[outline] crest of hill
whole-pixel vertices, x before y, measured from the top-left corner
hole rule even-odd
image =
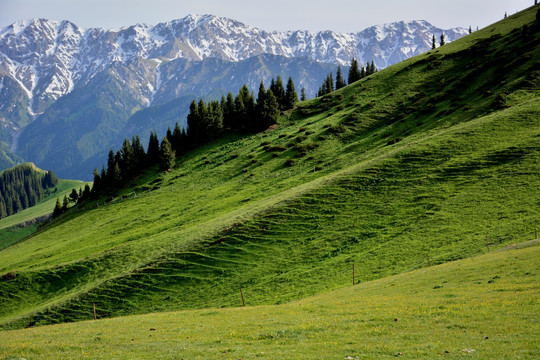
[[[280,127],[252,136],[231,135],[193,151],[176,160],[179,166],[171,172],[149,171],[128,183],[116,198],[103,198],[58,220],[32,238],[0,252],[0,271],[9,281],[0,281],[0,296],[5,304],[0,310],[0,324],[5,328],[90,319],[92,303],[97,303],[103,317],[181,309],[237,306],[240,287],[252,305],[282,303],[345,286],[351,282],[351,267],[355,263],[363,282],[428,266],[426,252],[434,265],[478,254],[530,238],[539,217],[540,131],[538,126],[540,71],[538,66],[540,35],[534,7],[460,40],[391,67],[329,95],[303,103],[281,118]]]

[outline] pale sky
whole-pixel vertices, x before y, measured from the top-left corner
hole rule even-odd
[[[182,18],[189,14],[210,14],[231,18],[268,31],[305,30],[332,30],[338,32],[358,32],[369,26],[403,20],[425,20],[441,28],[478,26],[481,28],[503,18],[505,11],[510,15],[534,4],[534,0],[399,0],[264,0],[129,0],[0,0],[0,28],[19,20],[35,18],[45,18],[51,20],[69,20],[84,28],[93,27],[116,28],[142,23],[153,25],[174,19]]]

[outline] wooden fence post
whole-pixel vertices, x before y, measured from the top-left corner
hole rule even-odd
[[[240,292],[243,306],[245,307],[245,303],[243,293],[242,288],[240,288]]]
[[[93,310],[94,320],[97,320],[96,311],[95,303],[93,303]]]
[[[426,253],[427,260],[429,268],[431,266],[430,261],[429,255],[430,254]]]

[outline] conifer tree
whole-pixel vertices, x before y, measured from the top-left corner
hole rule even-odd
[[[264,98],[263,105],[259,114],[260,119],[260,126],[258,130],[263,130],[276,123],[277,123],[280,114],[279,105],[272,91],[269,88]]]
[[[285,96],[285,109],[290,109],[294,108],[294,106],[298,101],[298,96],[296,92],[292,77],[289,77],[287,84]]]
[[[69,196],[70,201],[74,202],[78,202],[77,201],[79,197],[79,195],[76,189],[72,189],[72,191]]]
[[[432,40],[432,49],[436,49],[436,39],[434,34],[433,33]]]
[[[69,199],[68,199],[67,195],[64,195],[63,201],[62,210],[63,211],[65,212],[68,208],[69,203]]]
[[[469,26],[469,31],[468,29],[469,34],[472,34],[472,28],[473,27]]]
[[[173,131],[171,145],[172,149],[178,154],[182,153],[184,151],[183,146],[184,141],[183,136],[182,130],[178,122],[176,122],[175,127]]]
[[[116,187],[120,186],[122,182],[122,179],[121,170],[118,162],[115,162],[113,169],[112,176],[113,174],[112,181],[112,185]]]
[[[161,144],[160,151],[160,168],[163,172],[164,171],[171,169],[175,166],[175,154],[171,147],[171,145],[167,137],[164,137],[164,138]]]
[[[336,75],[336,82],[335,89],[337,90],[342,88],[346,86],[346,84],[342,76],[341,66],[339,64],[338,67]]]
[[[307,100],[305,90],[305,88],[302,88],[301,91],[301,97],[300,99],[302,102]]]
[[[284,110],[286,108],[285,95],[285,90],[281,77],[278,75],[275,82],[274,81],[270,88],[279,104],[280,108],[280,110]]]
[[[151,131],[149,141],[147,153],[146,159],[147,157],[148,164],[154,164],[158,162],[159,158],[159,140],[158,142],[157,134],[153,131]]]
[[[132,137],[132,146],[134,162],[134,166],[137,167],[143,166],[146,162],[146,154],[143,147],[139,136],[137,135]]]
[[[53,211],[53,218],[55,218],[61,215],[62,213],[62,205],[58,196],[57,199],[55,207]]]
[[[83,196],[85,199],[90,197],[91,195],[91,190],[89,185],[87,184],[86,183],[84,188],[83,195]]]
[[[94,186],[93,186],[96,192],[101,191],[102,189],[102,180],[97,168],[95,168],[93,173],[94,181],[93,179]]]
[[[444,46],[445,44],[445,36],[443,32],[440,37],[440,46]]]
[[[351,62],[351,64],[348,76],[348,83],[349,85],[359,80],[360,80],[361,76],[358,62],[354,57]]]
[[[223,108],[223,117],[224,115],[223,125],[225,129],[231,129],[236,127],[233,124],[233,123],[235,116],[235,109],[234,98],[232,92],[229,92],[226,99],[225,104]]]
[[[108,156],[107,165],[107,179],[108,180],[104,181],[105,186],[109,186],[112,185],[113,181],[113,177],[114,165],[115,161],[113,149],[110,149]],[[94,182],[94,184],[93,188],[97,189]]]
[[[134,169],[134,162],[135,164],[133,150],[129,140],[126,137],[122,145],[121,154],[120,166],[122,174],[122,178],[126,179],[130,178],[133,173]]]

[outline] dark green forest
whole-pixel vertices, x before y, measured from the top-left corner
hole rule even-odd
[[[38,169],[32,164],[23,164],[4,171],[0,174],[0,219],[9,216],[27,208],[35,205],[47,194],[57,185],[58,179],[55,175],[52,170],[46,171]]]

